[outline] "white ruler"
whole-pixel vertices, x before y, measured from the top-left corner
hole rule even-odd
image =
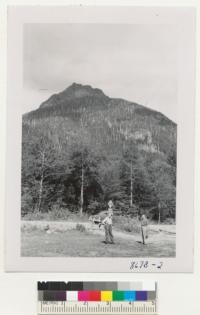
[[[122,314],[124,315],[128,314],[137,315],[153,315],[157,314],[156,305],[156,301],[145,301],[139,302],[141,301],[129,302],[120,302],[116,301],[108,302],[71,302],[65,301],[61,302],[47,301],[49,302],[42,301],[38,301],[38,315],[57,315],[55,314],[64,315],[72,314],[76,315],[80,314],[85,315],[91,314],[92,315],[103,315],[101,314],[112,315]]]

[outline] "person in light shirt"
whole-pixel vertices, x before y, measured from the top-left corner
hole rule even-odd
[[[108,244],[114,244],[114,237],[112,231],[113,217],[113,213],[112,211],[108,211],[108,215],[106,217],[102,222],[103,226],[104,224],[105,234],[105,243]]]

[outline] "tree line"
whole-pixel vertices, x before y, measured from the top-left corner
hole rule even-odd
[[[116,210],[119,214],[133,216],[140,212],[146,213],[148,217],[158,221],[162,221],[169,217],[175,219],[176,206],[175,202],[176,196],[176,150],[173,143],[166,153],[155,151],[142,150],[135,139],[124,139],[125,143],[124,149],[115,153],[100,144],[93,145],[84,124],[80,125],[78,132],[71,131],[70,136],[66,137],[66,128],[59,122],[52,127],[49,122],[45,124],[43,120],[35,125],[24,121],[22,135],[22,171],[21,182],[22,186],[21,209],[22,216],[32,212],[50,212],[56,205],[72,212],[94,214],[106,209],[108,200],[113,199]]]

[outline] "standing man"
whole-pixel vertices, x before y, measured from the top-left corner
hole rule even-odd
[[[109,244],[114,244],[114,239],[112,231],[112,224],[113,214],[108,212],[108,214],[104,220],[102,222],[103,226],[104,224],[105,232],[105,243],[107,244],[111,243]]]
[[[145,241],[148,237],[148,221],[145,215],[146,214],[142,214],[140,218],[141,224],[141,225],[142,241],[144,245],[146,244]]]
[[[103,226],[104,224],[105,232],[105,242],[106,244],[111,243],[109,244],[114,244],[114,239],[112,231],[113,217],[113,207],[114,205],[111,199],[108,203],[108,212],[106,217],[102,222]]]

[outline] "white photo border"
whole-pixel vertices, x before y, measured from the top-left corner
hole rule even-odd
[[[194,198],[194,169],[195,147],[195,29],[195,8],[189,7],[131,7],[75,6],[14,6],[8,8],[8,29],[7,74],[8,78],[7,85],[7,131],[6,172],[6,205],[5,214],[6,220],[5,224],[6,230],[6,258],[5,265],[6,271],[41,272],[193,272]],[[24,257],[20,256],[21,242],[21,134],[22,125],[21,96],[23,92],[23,27],[24,23],[73,23],[140,24],[173,24],[178,33],[178,107],[177,178],[176,221],[176,257],[172,258],[115,258],[45,257]],[[131,269],[132,261],[148,261],[148,268]],[[155,269],[154,264],[159,264],[163,263],[162,268]]]

